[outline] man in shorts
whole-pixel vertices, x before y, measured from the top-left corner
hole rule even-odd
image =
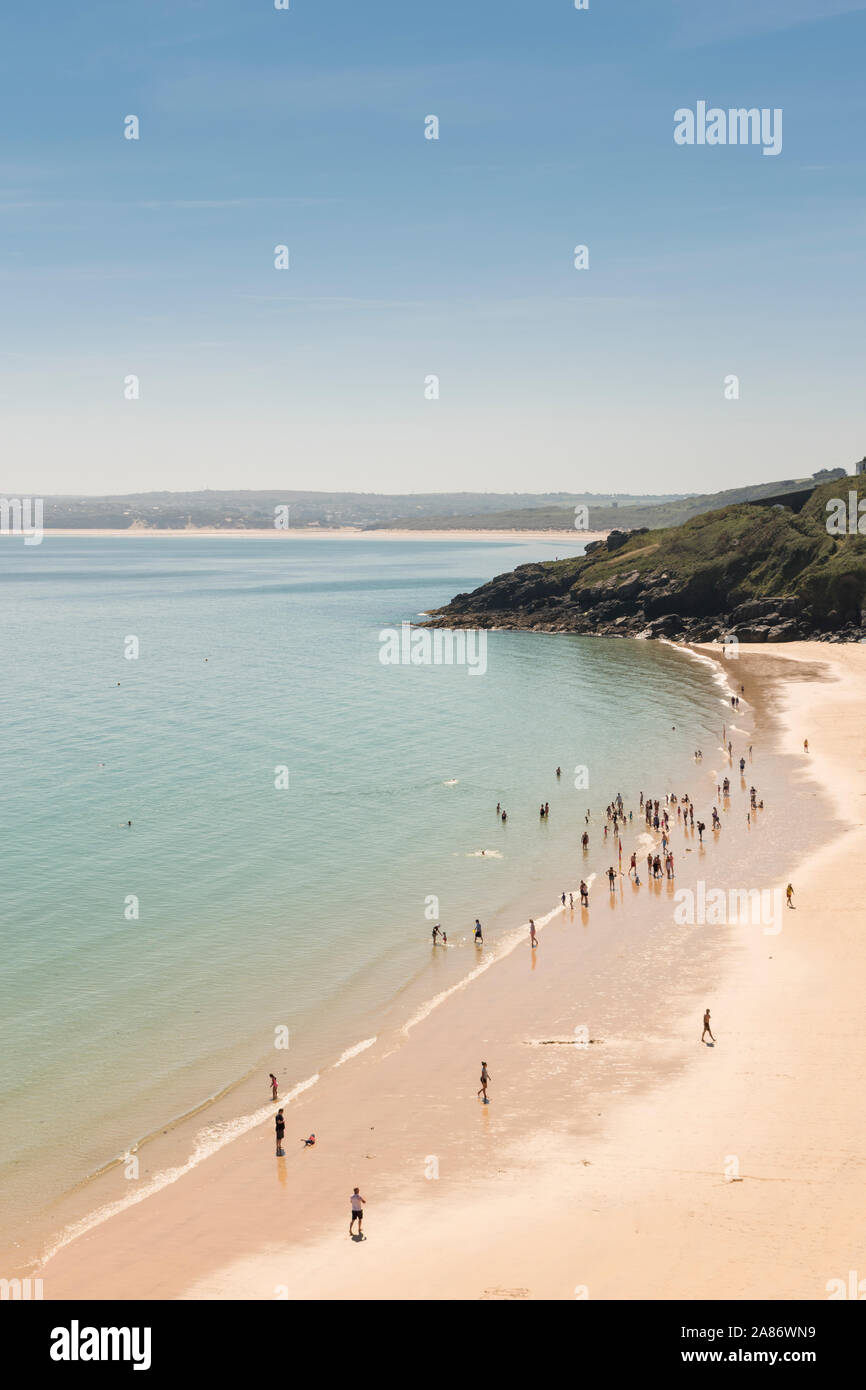
[[[350,1236],[353,1234],[354,1223],[357,1219],[358,1225],[358,1235],[362,1235],[363,1207],[365,1203],[365,1199],[360,1195],[359,1188],[355,1187],[352,1195],[350,1199],[351,1205]]]

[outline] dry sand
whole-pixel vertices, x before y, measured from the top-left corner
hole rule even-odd
[[[613,912],[595,885],[592,924],[631,929],[623,935],[616,991],[590,978],[591,956],[582,954],[580,921],[560,912],[542,929],[536,954],[524,943],[404,1034],[390,1034],[287,1107],[286,1159],[274,1159],[270,1119],[158,1193],[66,1245],[41,1269],[46,1297],[322,1299],[827,1298],[827,1282],[866,1268],[862,1012],[866,967],[866,925],[861,874],[866,846],[866,646],[798,645],[742,648],[725,673],[752,692],[770,685],[787,749],[799,760],[790,793],[801,808],[817,793],[812,777],[833,794],[841,829],[793,873],[796,910],[785,912],[778,936],[749,928],[727,937],[708,927],[685,929],[641,941],[652,911],[668,910],[669,885],[630,891]],[[367,1200],[364,1242],[348,1239],[348,1196],[356,1182]],[[492,1072],[489,1107],[475,1100],[473,1082],[483,1055]],[[711,1006],[716,1048],[699,1044],[701,1014]],[[595,1043],[576,1048],[573,1027],[586,1018]],[[298,1141],[315,1128],[318,1147],[305,1152]]]

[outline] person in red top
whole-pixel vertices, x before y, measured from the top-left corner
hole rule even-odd
[[[278,1096],[278,1081],[274,1074],[270,1073],[269,1078],[271,1083],[273,1100],[276,1100]]]

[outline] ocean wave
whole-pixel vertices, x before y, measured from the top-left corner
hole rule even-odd
[[[68,1225],[40,1256],[40,1269],[62,1249],[84,1234],[174,1183],[220,1149],[273,1117],[275,1104],[271,1102],[246,1115],[201,1129],[195,1137],[193,1153],[184,1163],[161,1171],[146,1183],[126,1196],[99,1208],[79,1220]],[[298,1084],[279,1099],[284,1107],[319,1081],[321,1075],[317,1073]]]

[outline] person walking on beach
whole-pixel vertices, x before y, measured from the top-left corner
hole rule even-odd
[[[537,946],[538,942],[537,941],[536,929],[533,918],[529,920],[530,935],[530,941],[533,948]]]
[[[482,1060],[482,1067],[480,1079],[481,1085],[476,1096],[483,1095],[483,1102],[488,1104],[487,1089],[487,1084],[490,1078],[486,1062]]]
[[[476,944],[483,944],[483,938],[481,925],[479,920],[476,919],[474,931],[474,940]]]
[[[285,1127],[285,1119],[282,1107],[278,1112],[275,1118],[276,1148],[276,1156],[284,1156],[284,1151],[282,1146]]]
[[[437,940],[440,928],[438,924],[435,924],[432,930],[432,945],[435,947],[437,944]]]
[[[702,845],[702,839],[703,833],[706,827],[704,822],[698,820],[697,827],[699,835],[699,841]]]
[[[272,1097],[274,1101],[277,1099],[278,1093],[278,1082],[274,1074],[269,1074],[269,1077],[272,1089]]]
[[[703,1031],[701,1037],[702,1044],[706,1035],[708,1032],[713,1043],[716,1042],[710,1026],[710,1010],[707,1008],[704,1015],[703,1022]]]
[[[792,885],[790,882],[786,888],[786,896],[787,906],[789,909],[793,909],[793,900],[794,890]]]
[[[360,1195],[359,1188],[355,1187],[350,1200],[351,1206],[351,1217],[349,1230],[350,1236],[352,1236],[354,1223],[357,1219],[358,1225],[358,1232],[359,1238],[362,1234],[363,1206],[366,1200]]]

